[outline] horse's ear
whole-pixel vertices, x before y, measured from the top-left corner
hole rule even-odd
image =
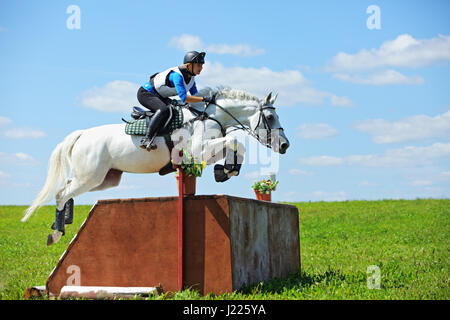
[[[272,106],[275,102],[278,96],[278,93],[277,93],[274,98],[271,99],[270,103]]]
[[[271,91],[265,99],[265,104],[264,102],[265,105],[270,103],[271,98],[272,94],[272,93]]]

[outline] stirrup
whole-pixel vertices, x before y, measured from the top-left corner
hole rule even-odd
[[[148,138],[146,137],[141,140],[141,143],[140,148],[145,149],[148,151],[152,150],[157,149],[157,146],[155,142],[154,141],[156,136],[151,137],[153,138]]]

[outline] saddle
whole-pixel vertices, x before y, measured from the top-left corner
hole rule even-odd
[[[131,113],[131,117],[135,120],[128,121],[122,118],[122,120],[126,123],[125,128],[125,133],[129,135],[137,135],[142,136],[146,135],[148,126],[151,118],[154,114],[154,112],[145,110],[139,107],[134,106]],[[170,105],[169,108],[169,115],[168,119],[163,126],[159,130],[157,136],[163,136],[170,153],[171,154],[174,144],[171,138],[172,131],[182,127],[183,123],[183,115],[181,107]],[[160,175],[164,175],[177,170],[172,167],[172,163],[170,160],[159,172]]]
[[[150,120],[155,113],[152,111],[146,111],[139,107],[134,106],[131,115],[134,121],[129,121],[122,119],[123,121],[127,123],[125,130],[126,133],[130,135],[146,135],[148,125]],[[182,124],[182,118],[183,116],[181,110],[174,110],[174,106],[169,106],[169,116],[163,127],[159,129],[158,133],[159,137],[165,134],[170,134]],[[181,123],[178,122],[181,121]]]
[[[131,115],[131,117],[136,120],[142,119],[146,117],[146,116],[150,117],[155,113],[152,111],[147,111],[142,109],[142,108],[135,106],[134,105]]]

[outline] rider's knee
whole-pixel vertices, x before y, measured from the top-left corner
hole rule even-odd
[[[166,118],[170,115],[170,106],[166,105],[167,106],[164,106],[159,109],[163,116]]]

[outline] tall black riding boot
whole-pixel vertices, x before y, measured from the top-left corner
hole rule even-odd
[[[143,149],[147,149],[149,151],[152,149],[156,149],[157,147],[154,141],[158,131],[163,123],[167,120],[167,112],[162,112],[159,108],[152,117],[151,117],[149,125],[147,129],[147,133],[145,137],[141,140],[141,145],[139,146]]]

